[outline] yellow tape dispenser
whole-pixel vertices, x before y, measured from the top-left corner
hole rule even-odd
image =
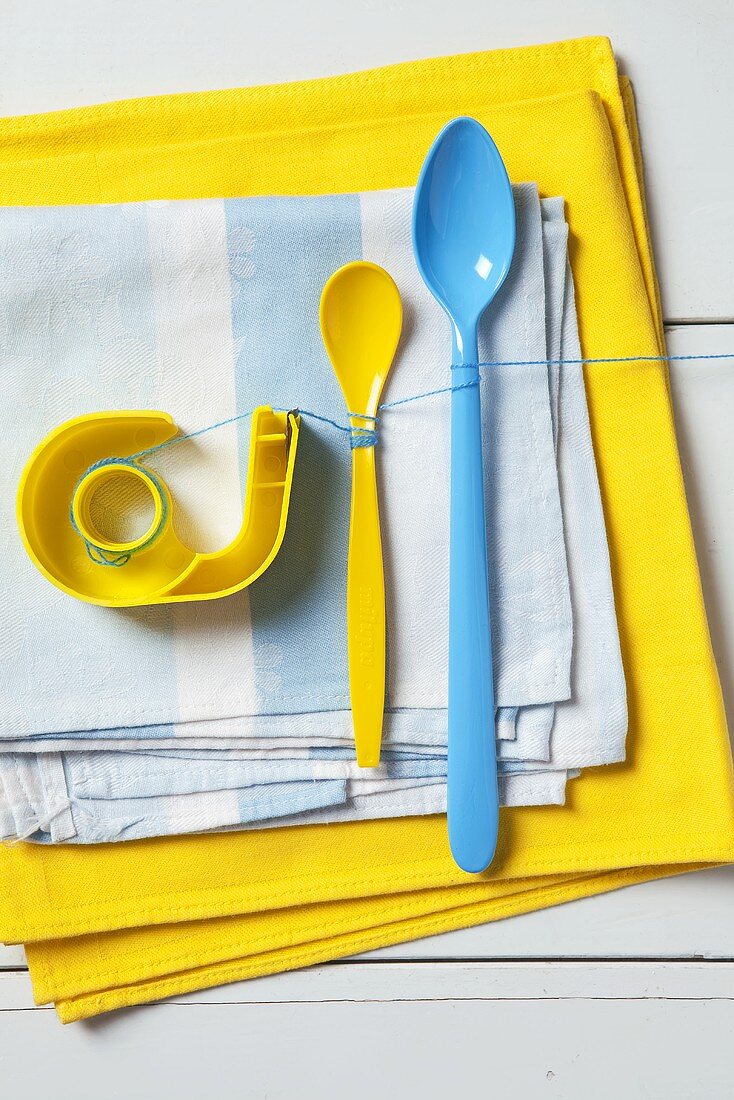
[[[299,414],[260,406],[252,414],[246,498],[241,530],[228,546],[214,553],[197,553],[182,542],[175,530],[172,495],[162,478],[143,464],[145,453],[177,436],[177,428],[170,416],[161,412],[134,411],[90,414],[66,422],[47,435],[32,454],[21,477],[17,500],[17,518],[22,540],[34,564],[56,587],[81,600],[99,605],[123,607],[215,599],[235,593],[254,582],[274,560],[285,533],[299,430]],[[154,517],[146,532],[129,542],[112,540],[95,525],[94,497],[114,482],[116,489],[127,480],[129,490],[149,495]]]

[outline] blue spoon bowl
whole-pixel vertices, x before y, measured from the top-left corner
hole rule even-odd
[[[422,278],[450,319],[452,330],[451,466],[448,745],[448,823],[450,847],[455,861],[465,871],[476,873],[487,869],[495,853],[499,818],[492,663],[477,336],[478,322],[507,277],[515,246],[515,211],[511,185],[502,159],[488,132],[474,119],[463,117],[451,121],[435,139],[420,172],[413,208],[413,249]]]

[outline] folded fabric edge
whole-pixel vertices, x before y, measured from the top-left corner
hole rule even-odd
[[[675,868],[665,867],[609,872],[603,875],[577,878],[521,894],[500,902],[478,902],[471,905],[384,925],[379,925],[358,934],[349,933],[297,945],[281,951],[267,952],[248,958],[185,971],[148,982],[141,982],[57,1001],[55,1007],[62,1023],[69,1023],[133,1004],[142,1004],[218,985],[305,967],[353,954],[492,921],[639,883],[699,869],[706,865],[688,865]],[[41,956],[30,951],[29,960],[35,992],[37,967],[43,972]]]
[[[517,66],[545,59],[549,51],[587,59],[597,73],[616,65],[611,41],[608,36],[584,36],[552,42],[408,60],[357,71],[288,82],[127,98],[52,111],[11,116],[0,119],[0,144],[18,138],[23,143],[34,137],[45,141],[54,135],[58,149],[63,148],[63,137],[68,136],[72,146],[78,148],[86,142],[92,148],[98,147],[99,124],[141,122],[153,126],[153,141],[160,136],[157,126],[166,128],[181,115],[189,126],[193,119],[205,135],[211,127],[210,113],[229,101],[245,95],[253,101],[248,121],[259,129],[268,130],[267,104],[281,106],[284,97],[301,96],[306,111],[313,111],[315,99],[330,111],[335,121],[343,123],[343,96],[354,109],[353,83],[369,87],[370,101],[382,93],[395,114],[404,114],[406,110],[400,92],[405,91],[409,111],[414,112],[415,84],[422,78],[436,82],[438,95],[445,94],[445,87],[440,78],[444,68],[448,77],[454,77],[447,62],[462,63],[465,71],[492,64],[501,66],[504,58],[511,55]],[[244,106],[235,119],[239,129],[245,121],[247,113]],[[357,123],[362,116],[353,110],[352,116]]]
[[[168,893],[145,898],[146,904],[136,911],[134,925],[116,902],[103,907],[98,905],[94,919],[76,904],[54,907],[52,913],[22,916],[17,891],[0,899],[5,908],[0,927],[0,941],[7,944],[28,943],[127,928],[191,920],[214,919],[249,912],[260,912],[283,907],[422,889],[438,889],[466,883],[469,879],[455,868],[436,870],[436,859],[414,860],[392,871],[388,880],[384,874],[353,880],[339,876],[331,876],[300,892],[297,903],[287,901],[293,892],[289,879],[260,884],[245,900],[241,885],[219,891],[216,906],[208,890],[192,890],[193,898],[182,901],[188,891],[181,891],[174,900]],[[713,866],[733,862],[734,852],[730,844],[717,837],[697,837],[697,845],[675,852],[680,861],[672,860],[669,845],[663,840],[654,849],[614,852],[592,864],[582,858],[570,860],[563,853],[560,858],[552,851],[538,850],[538,856],[523,869],[525,877],[614,873],[621,866],[637,870],[644,882],[646,871],[661,867]],[[426,817],[421,820],[437,825],[443,844],[445,824],[444,817]],[[84,851],[98,853],[103,849],[119,850],[116,845],[91,845]],[[150,847],[157,841],[131,841],[127,847],[141,844]],[[426,863],[430,869],[428,875],[416,869]],[[55,854],[68,853],[69,849],[56,847]],[[400,826],[400,818],[383,824]],[[49,849],[39,848],[40,857]],[[314,830],[331,826],[312,826]],[[344,827],[361,824],[348,822]],[[495,881],[505,881],[496,874]],[[202,838],[188,837],[189,842]],[[75,856],[79,848],[69,854]]]

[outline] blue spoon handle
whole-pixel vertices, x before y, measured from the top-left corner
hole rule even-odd
[[[499,817],[486,532],[481,433],[481,414],[479,384],[452,392],[451,437],[450,580],[449,623],[448,768],[448,830],[452,855],[462,870],[475,873],[483,871],[491,862],[496,848]],[[454,342],[454,363],[477,363],[476,337],[471,340]],[[475,364],[453,368],[453,385],[469,382],[478,383],[479,373]]]

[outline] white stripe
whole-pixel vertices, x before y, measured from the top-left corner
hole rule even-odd
[[[389,697],[392,707],[445,707],[447,702],[448,632],[448,480],[450,444],[448,396],[443,395],[414,406],[409,405],[384,414],[379,426],[378,471],[389,640]],[[386,268],[400,289],[404,312],[403,339],[383,393],[384,402],[450,385],[451,346],[448,322],[423,284],[413,258],[410,237],[412,190],[361,193],[363,257]],[[419,558],[409,550],[421,547]]]
[[[231,289],[224,203],[220,200],[189,202],[148,203],[149,247],[159,369],[157,392],[160,408],[173,415],[182,432],[190,431],[236,415],[235,356],[231,317]],[[173,605],[180,722],[184,720],[207,699],[216,700],[218,713],[234,715],[250,712],[257,701],[254,686],[249,600],[247,593],[207,603]],[[177,532],[196,550],[211,551],[227,545],[241,527],[244,488],[240,476],[241,459],[236,426],[228,426],[162,453],[154,463],[168,483],[174,497]]]

